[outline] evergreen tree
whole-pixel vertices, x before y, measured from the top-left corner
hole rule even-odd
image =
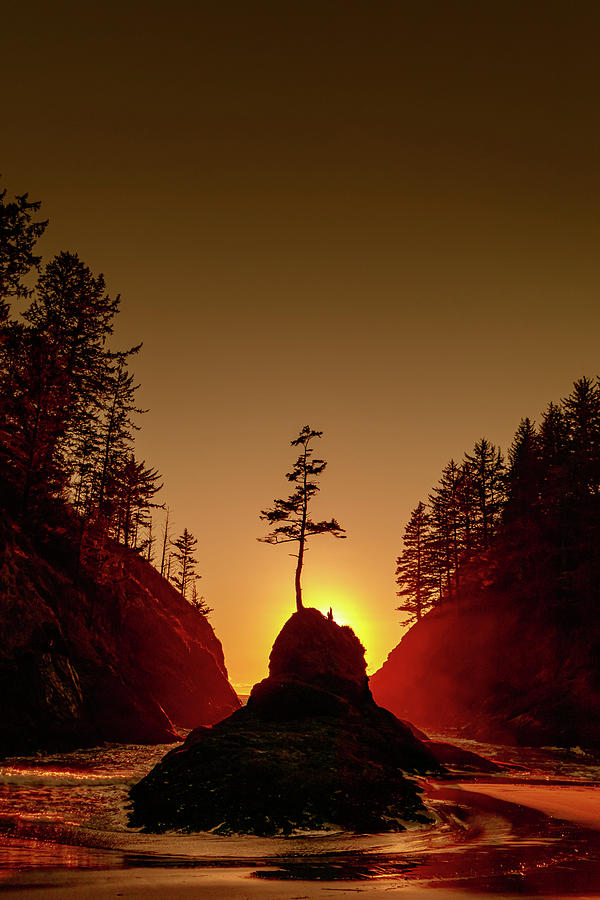
[[[47,226],[47,221],[33,221],[33,217],[39,210],[41,205],[40,201],[30,202],[27,194],[17,196],[12,200],[7,199],[7,189],[0,192],[0,326],[8,319],[10,298],[21,298],[29,296],[31,291],[23,281],[30,271],[38,268],[41,258],[33,254],[33,248]]]
[[[136,415],[142,412],[135,404],[136,385],[128,368],[129,360],[142,346],[116,352],[109,347],[120,300],[108,295],[103,275],[94,275],[76,254],[61,252],[46,265],[32,288],[26,278],[39,268],[40,258],[34,254],[34,246],[47,224],[35,218],[41,204],[29,202],[26,194],[9,201],[5,191],[0,193],[0,502],[14,513],[26,514],[29,526],[60,518],[62,528],[72,529],[77,556],[77,578],[82,567],[100,577],[110,577],[111,544],[114,539],[153,558],[152,509],[158,506],[153,497],[160,488],[158,472],[135,459],[133,448]],[[15,298],[30,298],[21,321],[8,320],[9,302]]]
[[[15,412],[15,378],[21,369],[24,325],[9,320],[11,299],[28,297],[31,293],[24,280],[29,273],[39,268],[40,258],[33,253],[35,244],[46,228],[48,221],[32,221],[41,206],[40,202],[29,202],[27,193],[8,200],[6,188],[0,194],[0,498],[7,502],[12,491],[15,474],[14,454],[18,447],[14,418]]]
[[[444,469],[440,481],[429,498],[432,517],[433,545],[439,555],[437,567],[441,567],[445,574],[445,590],[449,598],[458,587],[460,579],[460,567],[464,545],[464,534],[460,492],[461,472],[453,459]]]
[[[107,514],[107,519],[116,540],[122,542],[124,546],[143,552],[147,547],[147,541],[140,539],[141,530],[148,528],[150,520],[150,510],[159,506],[152,498],[163,488],[158,482],[160,477],[156,469],[147,468],[144,461],[137,461],[132,453],[126,457],[124,464],[113,474],[107,493],[107,501],[105,507]]]
[[[126,365],[128,357],[140,351],[141,345],[137,345],[124,353],[111,354],[110,364],[105,372],[104,389],[104,415],[99,432],[101,436],[98,447],[98,467],[95,499],[99,511],[104,512],[107,485],[118,468],[122,459],[129,453],[133,443],[134,432],[140,428],[134,422],[134,415],[145,412],[135,405],[135,396],[138,386],[134,384],[133,376],[129,373]]]
[[[175,573],[171,575],[171,580],[185,599],[188,591],[194,583],[197,577],[195,573],[195,568],[197,564],[197,560],[194,555],[197,544],[197,539],[185,528],[183,532],[172,544],[175,549],[173,553],[173,557],[176,562],[177,568]]]
[[[552,401],[543,416],[540,428],[539,441],[542,472],[541,495],[541,512],[548,519],[548,523],[551,528],[558,524],[559,510],[569,490],[568,459],[569,441],[568,428],[563,409]]]
[[[503,456],[499,448],[494,447],[486,438],[476,443],[471,454],[465,454],[465,461],[469,463],[472,478],[475,499],[474,508],[474,530],[475,546],[477,550],[488,549],[500,523],[505,493],[504,475],[505,471]]]
[[[76,448],[81,444],[90,449],[90,436],[94,434],[102,399],[102,389],[110,355],[104,344],[113,331],[113,320],[118,308],[118,300],[112,300],[106,295],[103,276],[94,276],[75,254],[61,253],[47,265],[39,280],[34,297],[23,317],[30,325],[15,333],[20,345],[17,362],[11,376],[13,390],[8,422],[18,469],[20,468],[23,509],[35,504],[35,493],[39,491],[58,492],[61,486],[55,474],[60,471],[63,483],[82,474],[78,466]]]
[[[168,505],[166,509],[165,521],[164,525],[162,546],[160,572],[160,575],[169,579],[169,575],[167,573],[167,548],[170,542],[169,525],[169,517],[170,513]]]
[[[409,614],[402,624],[409,624],[414,621],[419,621],[426,610],[432,606],[436,580],[429,564],[428,546],[430,523],[430,518],[423,503],[419,502],[418,506],[412,511],[410,519],[406,526],[403,538],[404,549],[397,561],[396,581],[400,589],[396,592],[398,597],[405,598],[397,610]]]
[[[153,522],[151,517],[148,517],[146,526],[147,530],[147,537],[145,542],[145,557],[149,563],[154,563],[154,557],[155,559],[154,548],[155,540],[153,534]]]
[[[540,431],[540,453],[546,470],[556,466],[562,466],[565,462],[568,440],[568,428],[563,409],[552,401],[543,416]]]
[[[507,486],[508,490],[504,515],[506,520],[528,520],[539,517],[540,507],[540,492],[542,480],[543,466],[541,455],[540,437],[532,421],[528,418],[523,418],[519,425],[508,454],[509,465],[507,476]]]
[[[198,595],[197,582],[200,576],[196,576],[192,586],[192,590],[190,603],[206,618],[208,617],[213,610],[213,608],[209,607],[204,597]]]
[[[575,382],[572,392],[563,402],[563,409],[568,431],[571,465],[575,470],[572,481],[577,484],[576,496],[580,500],[597,495],[600,489],[600,386],[586,376]]]
[[[321,437],[323,433],[305,426],[300,432],[297,438],[291,441],[291,446],[302,448],[300,454],[291,472],[286,474],[287,480],[296,486],[293,492],[287,499],[276,499],[271,509],[261,511],[259,518],[275,526],[269,534],[258,540],[272,544],[295,542],[299,543],[295,576],[296,610],[303,609],[301,579],[304,556],[308,538],[318,534],[328,533],[337,538],[346,538],[345,531],[334,518],[315,522],[309,516],[309,503],[319,490],[317,480],[328,464],[320,459],[313,458],[312,440]]]
[[[29,328],[12,328],[9,338],[14,361],[10,373],[10,392],[4,395],[4,417],[3,424],[6,471],[7,478],[12,482],[19,497],[22,512],[26,512],[43,498],[60,493],[66,482],[64,459],[58,448],[66,432],[68,411],[64,409],[64,398],[67,391],[67,379],[63,367],[57,365],[46,337]]]
[[[584,625],[597,628],[600,617],[597,586],[600,579],[600,379],[582,378],[575,382],[571,393],[559,404],[550,403],[538,429],[529,417],[521,420],[509,451],[507,471],[501,451],[482,438],[458,468],[451,460],[430,496],[428,509],[420,503],[407,526],[404,551],[398,561],[398,582],[408,600],[400,609],[417,617],[424,611],[414,584],[426,573],[426,602],[431,603],[466,595],[464,585],[469,584],[468,596],[493,597],[499,593],[486,590],[492,586],[537,607],[542,613],[559,617],[563,627]]]
[[[468,460],[464,460],[460,468],[460,473],[457,488],[457,497],[459,512],[461,518],[463,534],[463,561],[467,562],[472,556],[474,552],[474,534],[476,510],[475,500],[476,502],[475,486],[472,469],[472,465]]]

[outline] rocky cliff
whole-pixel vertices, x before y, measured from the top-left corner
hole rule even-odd
[[[96,580],[83,572],[74,573],[63,537],[33,545],[14,523],[2,522],[0,540],[0,693],[3,707],[0,722],[0,753],[7,753],[94,744],[102,741],[156,743],[176,740],[178,727],[215,723],[238,707],[239,702],[228,681],[222,648],[207,620],[184,600],[145,560],[115,544],[108,546],[108,574]]]
[[[566,612],[540,609],[513,590],[509,593],[494,589],[436,608],[410,629],[370,681],[375,700],[399,716],[407,717],[425,729],[437,730],[460,729],[465,735],[486,740],[529,745],[600,746],[600,638],[597,630],[577,621],[576,609]]]

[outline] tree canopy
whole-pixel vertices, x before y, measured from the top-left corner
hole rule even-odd
[[[493,586],[507,588],[548,613],[573,622],[598,623],[597,585],[600,579],[600,378],[582,377],[574,383],[571,393],[559,403],[550,402],[538,426],[527,416],[518,425],[505,462],[503,452],[483,437],[460,463],[450,460],[425,504],[421,501],[411,514],[404,533],[404,545],[395,569],[402,613],[408,613],[405,624],[420,618],[429,607],[475,596],[482,599],[493,596]]]
[[[55,522],[57,532],[70,535],[77,577],[86,573],[97,579],[114,576],[107,568],[115,544],[153,560],[152,514],[165,506],[155,498],[162,488],[159,472],[135,456],[135,437],[143,411],[136,401],[138,386],[129,367],[142,344],[127,348],[112,345],[121,297],[109,295],[103,274],[93,272],[74,252],[60,252],[43,264],[34,246],[48,224],[36,217],[41,205],[24,195],[9,199],[6,190],[0,192],[0,505],[27,527],[28,533],[48,533]],[[193,551],[195,540],[187,530],[175,547],[174,562],[180,566],[174,577],[183,595],[190,597],[195,579]],[[164,573],[168,530],[167,516],[159,572]],[[14,315],[9,301],[22,300],[25,306]],[[210,608],[196,596],[195,604],[202,613]]]
[[[286,474],[287,481],[295,485],[291,494],[285,499],[276,499],[272,507],[261,511],[259,518],[273,526],[270,532],[258,540],[272,544],[298,542],[297,564],[295,575],[296,606],[298,610],[303,608],[301,577],[307,542],[310,537],[321,534],[330,534],[337,538],[346,538],[345,531],[335,519],[315,521],[309,516],[309,506],[311,501],[319,491],[318,479],[326,467],[326,462],[313,456],[312,440],[322,437],[323,432],[314,430],[306,424],[301,430],[298,436],[290,442],[292,447],[301,447],[300,453],[291,471]]]

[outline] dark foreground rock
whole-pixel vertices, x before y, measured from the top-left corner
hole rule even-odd
[[[239,707],[239,701],[228,681],[221,645],[207,620],[175,591],[146,560],[112,543],[105,548],[102,571],[75,569],[68,539],[50,533],[36,545],[6,519],[0,525],[0,691],[2,711],[0,718],[0,755],[93,745],[104,742],[159,743],[176,741],[178,728],[214,723]]]
[[[430,818],[420,799],[420,788],[411,775],[444,771],[432,752],[400,720],[374,703],[369,689],[362,646],[351,629],[324,618],[315,608],[295,613],[280,632],[271,652],[269,677],[254,687],[247,706],[210,728],[197,729],[189,735],[183,747],[172,751],[132,790],[131,824],[149,831],[179,830],[253,833],[266,835],[333,826],[353,831],[372,832],[402,830],[406,821],[428,822]]]

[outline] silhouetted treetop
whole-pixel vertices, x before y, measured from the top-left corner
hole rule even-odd
[[[417,618],[425,605],[460,599],[466,581],[471,595],[485,597],[487,588],[501,582],[504,591],[509,583],[516,593],[553,615],[565,615],[565,621],[592,623],[600,617],[597,593],[600,573],[600,379],[584,377],[574,383],[572,391],[560,404],[549,403],[538,428],[528,416],[520,421],[508,453],[508,468],[499,449],[483,438],[458,466],[452,459],[429,497],[428,507],[418,504],[406,527],[403,552],[398,559],[396,575],[403,603],[399,608]],[[437,585],[434,595],[430,592],[432,583]]]
[[[89,578],[100,583],[114,581],[116,560],[130,557],[116,550],[116,544],[153,562],[156,533],[152,519],[155,510],[165,506],[156,499],[163,486],[159,472],[136,457],[134,438],[142,410],[136,400],[138,388],[130,365],[141,344],[124,349],[112,344],[121,297],[109,294],[103,274],[94,272],[73,252],[61,251],[40,268],[41,257],[34,254],[34,245],[48,224],[35,218],[41,204],[21,195],[10,201],[5,191],[0,192],[0,512],[7,511],[30,536],[60,534],[72,553],[71,566],[75,580]],[[186,528],[177,542],[169,539],[168,512],[158,557],[159,569],[204,616],[211,611],[203,598],[197,595],[194,551],[196,540]],[[26,308],[11,318],[10,298],[27,298]],[[34,273],[37,280],[32,287],[25,279]],[[166,555],[170,544],[175,552]]]
[[[272,508],[260,511],[260,519],[274,526],[268,534],[258,540],[272,544],[298,542],[297,564],[295,578],[296,604],[298,609],[303,608],[301,578],[305,550],[308,538],[314,535],[328,533],[337,538],[346,538],[345,531],[334,518],[327,520],[315,521],[310,518],[308,512],[310,501],[320,490],[317,479],[323,472],[327,464],[324,460],[312,457],[314,452],[311,443],[314,439],[322,437],[323,432],[314,430],[308,425],[302,428],[298,436],[290,442],[291,446],[303,448],[294,466],[285,476],[290,483],[296,485],[295,489],[289,497],[275,500]]]
[[[397,595],[402,601],[397,610],[407,614],[403,624],[408,624],[421,619],[423,614],[431,607],[435,600],[436,577],[434,568],[430,564],[431,547],[429,539],[430,533],[430,518],[425,505],[421,501],[412,512],[403,536],[404,550],[397,561],[396,580],[399,587]]]
[[[17,196],[12,200],[7,199],[7,192],[5,188],[0,194],[0,324],[7,319],[9,308],[8,300],[12,297],[28,297],[32,292],[21,280],[33,269],[38,269],[41,258],[33,253],[33,248],[47,226],[47,221],[33,221],[34,214],[38,212],[41,206],[39,201],[29,201],[27,194]]]
[[[187,599],[189,588],[196,583],[197,577],[195,569],[197,564],[197,560],[195,556],[197,540],[185,527],[183,532],[172,544],[175,550],[173,555],[177,563],[177,571],[170,576],[173,583],[181,593],[183,597]]]

